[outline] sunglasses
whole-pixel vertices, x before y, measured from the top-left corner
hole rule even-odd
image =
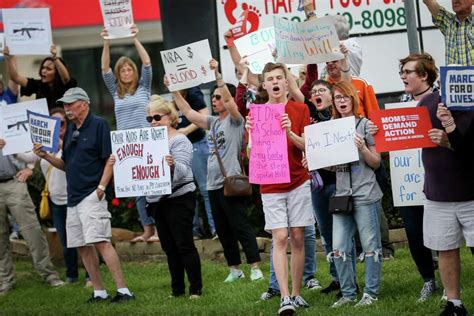
[[[71,143],[73,144],[77,144],[79,136],[80,136],[80,132],[79,130],[75,130],[72,135]]]
[[[164,115],[156,114],[152,116],[147,116],[146,119],[149,123],[153,122],[153,120],[157,121],[157,122],[161,120],[162,116],[163,117],[168,115]]]
[[[222,96],[220,95],[213,95],[212,94],[211,99],[214,98],[219,101],[220,99],[221,101]]]

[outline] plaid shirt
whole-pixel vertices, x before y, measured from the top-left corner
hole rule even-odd
[[[442,7],[441,7],[437,16],[433,18],[433,22],[441,31],[445,38],[445,60],[447,65],[452,64],[456,64],[466,66],[474,66],[474,13],[461,22],[455,14],[447,11]]]

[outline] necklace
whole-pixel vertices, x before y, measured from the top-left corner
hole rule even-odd
[[[427,92],[427,91],[431,89],[431,87],[428,87],[427,89],[420,93],[416,94],[414,94],[415,98],[417,96],[419,96]]]

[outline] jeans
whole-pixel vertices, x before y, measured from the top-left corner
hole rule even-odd
[[[72,279],[78,279],[78,256],[76,248],[68,248],[67,245],[66,219],[67,215],[67,205],[57,205],[50,200],[50,204],[52,215],[52,219],[58,235],[63,249],[63,254],[66,267],[66,277]]]
[[[195,181],[197,183],[200,193],[203,198],[208,222],[209,228],[212,236],[216,231],[207,189],[207,166],[209,154],[209,149],[206,137],[201,140],[193,143],[193,152],[192,169]],[[193,221],[193,235],[197,236],[202,235],[203,231],[199,220],[199,207],[200,206],[196,205]]]
[[[316,234],[315,225],[305,226],[304,239],[305,261],[304,266],[303,277],[302,279],[304,284],[309,280],[313,278],[317,270],[317,263],[315,255],[316,249]],[[270,273],[269,288],[275,291],[279,292],[279,286],[274,269],[273,264],[273,241],[271,245],[270,256]]]
[[[154,225],[155,223],[153,217],[148,215],[146,209],[146,198],[145,196],[141,196],[136,198],[136,206],[139,213],[140,220],[142,224],[142,226],[148,225]]]
[[[365,287],[364,292],[376,298],[379,293],[381,278],[382,251],[379,222],[380,218],[380,200],[371,204],[363,205],[359,205],[355,204],[353,213],[348,215],[340,214],[333,216],[333,252],[329,255],[330,259],[334,261],[338,273],[341,286],[341,291],[344,297],[354,299],[356,296],[356,284],[355,282],[356,272],[352,263],[353,238],[357,230],[359,233],[363,251],[360,258],[365,260]]]

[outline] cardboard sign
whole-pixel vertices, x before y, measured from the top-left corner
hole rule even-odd
[[[274,17],[274,26],[275,30],[276,46],[278,54],[278,60],[285,63],[302,64],[314,64],[343,59],[344,55],[340,52],[339,45],[339,41],[335,27],[333,17],[329,16],[304,22],[294,22],[282,18]]]
[[[4,35],[6,40],[6,44],[9,48],[11,55],[50,55],[50,51],[52,43],[52,39],[49,8],[37,8],[35,9],[2,9],[4,28]]]
[[[166,75],[170,83],[169,88],[170,91],[175,91],[194,87],[198,85],[216,80],[215,73],[209,68],[209,63],[212,57],[208,39],[200,41],[173,49],[160,52],[162,59]]]
[[[133,15],[132,10],[131,0],[100,0],[101,9],[104,25],[108,32],[108,38],[111,39],[129,37],[133,36],[131,31],[131,27],[134,23]]]
[[[290,175],[288,158],[287,139],[286,132],[281,126],[281,118],[285,111],[285,104],[250,104],[250,114],[252,118],[253,129],[250,131],[251,137],[251,147],[249,165],[249,182],[257,184],[270,184],[287,183],[291,182]]]
[[[383,152],[416,148],[436,147],[429,137],[428,132],[432,127],[427,107],[416,107],[410,108],[370,111],[369,116],[373,123],[379,127],[379,132],[374,135],[375,144],[377,152]]]
[[[305,126],[305,150],[308,163],[308,168],[310,171],[322,168],[351,162],[359,160],[358,150],[354,142],[355,132],[355,117],[349,117],[336,119]]]
[[[27,110],[28,121],[30,126],[30,131],[31,139],[32,143],[37,144],[41,144],[44,151],[48,151],[54,153],[58,152],[59,148],[59,140],[61,124],[61,119],[57,117],[44,115]]]
[[[29,120],[28,121],[27,110],[46,115],[50,114],[49,113],[46,99],[40,99],[26,102],[3,105],[0,108],[0,138],[5,139],[6,143],[5,147],[3,149],[3,154],[6,155],[26,152],[32,150],[33,146],[31,139]]]
[[[114,178],[115,192],[117,197],[132,197],[152,195],[162,195],[171,193],[171,180],[170,169],[165,160],[165,156],[169,154],[168,136],[166,127],[152,127],[150,128],[136,129],[117,131],[111,132],[112,152],[116,159],[114,166]]]
[[[443,103],[451,110],[474,110],[474,66],[465,67],[457,66],[452,66],[444,67],[440,67],[441,81],[441,98]]]
[[[424,178],[424,169],[421,158],[422,149],[418,148],[398,151],[393,151],[389,153],[390,165],[390,176],[394,206],[415,206],[424,204],[425,196],[423,192]],[[416,107],[417,101],[388,104],[384,105],[386,109]]]

